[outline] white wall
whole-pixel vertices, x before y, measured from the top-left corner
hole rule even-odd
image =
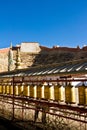
[[[35,53],[39,53],[41,49],[40,50],[39,43],[35,42],[24,42],[22,43],[21,44],[21,52],[26,52]]]

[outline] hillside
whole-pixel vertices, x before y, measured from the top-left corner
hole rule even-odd
[[[49,48],[41,46],[40,47],[40,52],[37,53],[23,52],[20,51],[21,64],[21,68],[28,68],[30,66],[34,66],[45,65],[59,63],[65,62],[69,61],[82,60],[87,58],[86,55],[87,57],[87,47],[84,47],[81,49],[77,47],[77,48],[60,47],[56,48],[57,47]],[[2,49],[0,52],[0,72],[4,71],[8,71],[8,57],[9,47],[8,49],[4,48],[6,49]],[[15,69],[16,53],[16,51],[13,51],[13,59],[14,61],[12,66],[12,70]]]
[[[85,47],[81,49],[79,48],[68,48],[64,47],[58,48],[49,48],[41,47],[41,52],[37,55],[35,57],[33,61],[34,61],[32,65],[34,66],[39,65],[43,65],[52,64],[65,62],[69,61],[82,60],[87,58],[86,55],[87,57],[87,48]]]

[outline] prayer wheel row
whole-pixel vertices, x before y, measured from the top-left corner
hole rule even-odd
[[[58,84],[59,85],[40,85],[42,84],[38,85],[27,84],[25,85],[26,84],[22,85],[15,85],[13,90],[13,86],[8,84],[0,84],[0,94],[5,94],[9,95],[7,94],[11,95],[14,94],[16,96],[27,96],[33,98],[37,98],[41,99],[52,100],[68,103],[75,103],[81,105],[87,105],[87,87],[85,85],[79,86],[78,87],[77,89],[76,87],[71,85],[72,84],[65,85],[67,86],[62,86]]]

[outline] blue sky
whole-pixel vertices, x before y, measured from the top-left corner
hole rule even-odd
[[[87,0],[0,0],[0,48],[2,48],[9,47],[11,42],[15,46],[16,44],[20,44],[22,42],[38,42],[43,46],[51,47],[55,45],[71,47],[77,47],[78,44],[81,48],[83,45],[87,45]]]

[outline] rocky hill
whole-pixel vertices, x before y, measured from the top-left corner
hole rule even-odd
[[[71,61],[80,60],[86,59],[87,55],[87,47],[83,47],[81,50],[79,47],[75,48],[61,47],[57,47],[49,48],[41,46],[38,47],[40,47],[40,51],[37,53],[24,52],[20,51],[21,64],[21,68],[27,68],[31,66],[35,66],[44,65],[53,64],[67,62]],[[4,71],[8,71],[8,55],[9,49],[10,48],[6,49],[7,48],[0,50],[0,72]],[[12,70],[15,69],[16,55],[17,52],[15,51],[13,51],[13,61]]]
[[[41,51],[37,56],[36,54],[34,59],[33,60],[33,64],[31,65],[35,66],[38,65],[42,65],[53,64],[66,62],[70,61],[74,62],[73,61],[86,59],[87,57],[86,58],[87,54],[87,47],[84,47],[81,49],[77,47],[78,48],[69,48],[65,47],[55,48],[50,48],[42,47],[41,45]]]

